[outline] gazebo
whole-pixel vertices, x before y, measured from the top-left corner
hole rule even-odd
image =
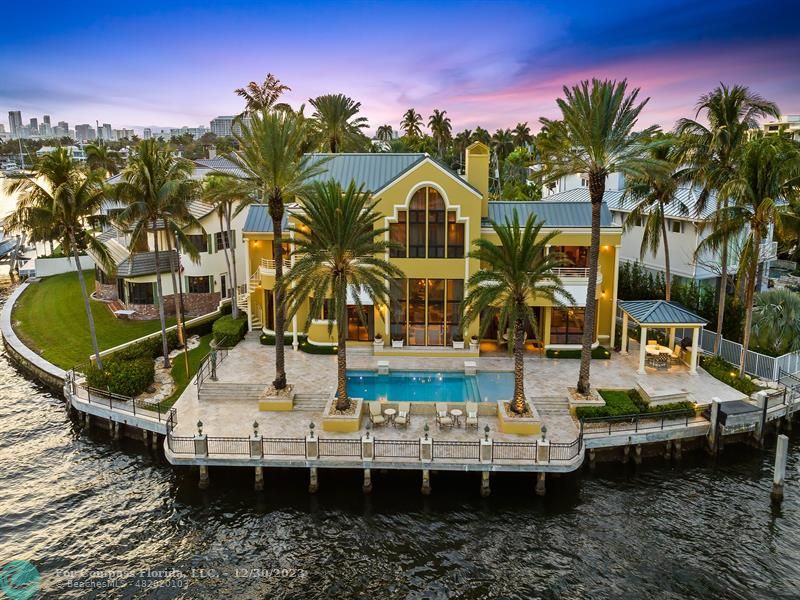
[[[630,318],[640,327],[641,333],[640,337],[639,362],[638,372],[644,375],[648,329],[667,329],[669,333],[669,349],[673,348],[675,343],[676,328],[692,329],[692,336],[691,357],[689,365],[691,374],[696,374],[697,370],[700,330],[708,323],[705,319],[693,313],[677,303],[663,300],[631,300],[617,302],[623,313],[622,330],[622,353],[627,355],[628,331],[628,323]]]

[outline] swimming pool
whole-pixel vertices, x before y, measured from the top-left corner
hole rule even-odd
[[[480,372],[474,376],[469,376],[461,372],[433,371],[393,371],[386,375],[379,375],[376,371],[356,370],[349,370],[347,384],[349,396],[370,400],[426,402],[440,401],[444,402],[493,401],[510,399],[513,395],[514,378],[512,372]]]

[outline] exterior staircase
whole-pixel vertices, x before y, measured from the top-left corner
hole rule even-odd
[[[257,402],[269,384],[265,383],[250,383],[222,382],[207,380],[203,382],[199,391],[198,398],[200,402],[216,402],[230,400],[243,400]]]
[[[565,396],[551,396],[549,397],[530,398],[533,404],[540,416],[569,416],[569,399]]]
[[[324,409],[329,397],[324,395],[304,394],[296,394],[294,401],[294,411],[313,412],[321,413]]]
[[[257,311],[251,314],[250,309],[250,296],[256,289],[260,282],[260,272],[256,270],[250,277],[246,285],[242,285],[238,291],[236,300],[239,308],[250,316],[250,324],[252,330],[260,330],[262,327],[261,314]]]

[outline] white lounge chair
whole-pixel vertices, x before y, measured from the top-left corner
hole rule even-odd
[[[378,401],[369,401],[369,417],[372,424],[376,426],[383,425],[386,423],[386,418],[383,416],[380,404]]]
[[[407,427],[410,419],[410,402],[402,402],[398,404],[398,413],[394,419],[394,425],[399,426]]]
[[[477,403],[473,402],[467,402],[466,405],[466,413],[465,428],[471,427],[478,428],[478,407]]]
[[[453,427],[453,417],[448,414],[447,404],[438,402],[436,404],[436,421],[440,429],[444,427]]]

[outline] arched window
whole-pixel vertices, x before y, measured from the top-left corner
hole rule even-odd
[[[464,223],[458,223],[455,211],[447,211],[443,197],[436,189],[428,187],[419,189],[412,197],[407,211],[399,211],[396,222],[390,224],[390,239],[401,247],[390,250],[390,257],[411,258],[463,258],[465,253],[465,234]]]

